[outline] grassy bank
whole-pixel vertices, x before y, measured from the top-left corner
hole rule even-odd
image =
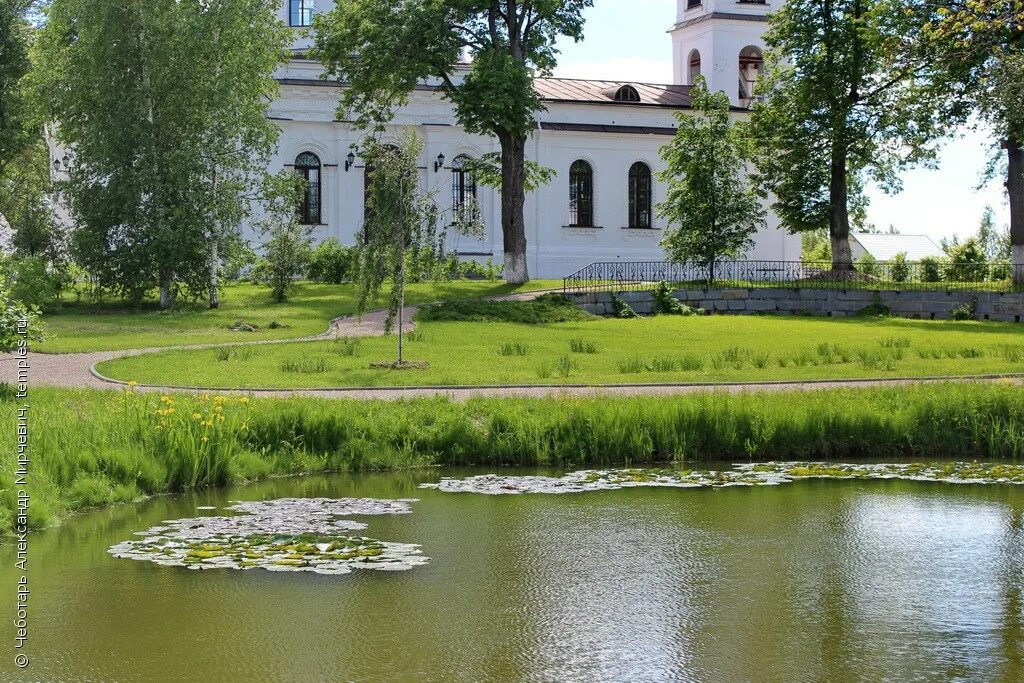
[[[1024,459],[1024,395],[1019,386],[940,385],[901,389],[736,395],[712,394],[669,398],[474,400],[461,405],[440,399],[385,402],[227,398],[35,389],[31,401],[31,464],[32,526],[41,527],[78,508],[136,500],[143,496],[287,474],[330,471],[409,468],[436,465],[534,466],[635,465],[672,460],[879,459],[894,461],[949,459]],[[8,532],[14,508],[13,473],[14,429],[0,435],[3,450],[0,525]],[[13,424],[17,405],[8,399],[0,407],[8,424]]]
[[[237,342],[257,340],[298,338],[322,333],[334,317],[355,313],[358,289],[352,284],[332,285],[300,282],[286,303],[277,304],[271,301],[268,290],[248,283],[232,284],[221,289],[221,307],[213,311],[200,302],[193,304],[182,302],[175,311],[161,312],[153,301],[138,310],[119,303],[85,304],[70,303],[44,317],[50,340],[34,346],[35,350],[47,353],[103,351],[191,344]],[[452,281],[444,283],[417,283],[408,285],[407,294],[410,304],[495,295],[561,286],[561,282],[535,281],[522,288],[495,281]],[[245,331],[229,329],[239,320],[258,329]]]
[[[346,386],[620,384],[934,376],[1024,372],[1024,337],[1014,324],[871,318],[838,319],[761,316],[658,317],[639,319],[565,318],[562,310],[554,310],[556,322],[545,322],[532,307],[509,304],[502,309],[475,303],[449,308],[449,319],[438,320],[439,312],[429,309],[405,348],[407,359],[429,362],[428,370],[404,371],[370,368],[370,362],[394,357],[395,338],[375,338],[276,345],[236,350],[177,351],[120,359],[101,364],[98,370],[113,378],[160,385],[254,388],[317,388]]]

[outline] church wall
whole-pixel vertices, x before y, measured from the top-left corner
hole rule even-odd
[[[526,222],[529,266],[534,277],[560,278],[593,262],[607,260],[662,260],[664,256],[659,244],[668,222],[656,215],[653,229],[628,229],[628,170],[637,160],[646,163],[656,175],[664,166],[658,150],[670,141],[670,135],[659,134],[572,132],[540,129],[527,144],[527,157],[558,172],[552,183],[526,196]],[[270,111],[282,129],[279,151],[271,163],[274,169],[287,168],[302,151],[313,151],[322,161],[322,225],[314,227],[317,240],[333,236],[345,244],[354,244],[362,223],[365,163],[359,157],[347,172],[344,167],[349,151],[357,148],[362,133],[347,123],[334,120],[340,89],[325,86],[283,85],[281,97]],[[468,134],[455,124],[451,109],[435,92],[417,91],[409,105],[399,111],[384,137],[397,138],[403,129],[411,127],[422,137],[425,146],[420,173],[422,185],[435,190],[442,206],[450,204],[451,163],[460,153],[473,157],[500,150],[495,139]],[[674,126],[675,110],[657,107],[632,107],[554,102],[537,115],[542,123],[598,124],[666,128]],[[503,251],[499,194],[491,188],[479,187],[478,192],[487,228],[484,238],[452,235],[448,245],[470,259],[502,261]],[[568,167],[578,158],[590,162],[594,172],[595,228],[568,228]],[[759,235],[750,259],[799,260],[799,239],[783,234],[773,224]],[[654,176],[653,199],[655,206],[666,198],[666,187]],[[445,167],[436,173],[433,166],[439,154],[445,154]]]

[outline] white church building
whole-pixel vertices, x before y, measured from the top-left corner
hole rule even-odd
[[[557,172],[551,183],[527,195],[525,213],[529,271],[534,278],[561,278],[595,261],[662,261],[665,255],[659,245],[668,223],[655,209],[666,198],[666,186],[656,176],[664,166],[659,152],[674,133],[675,115],[690,108],[689,86],[700,73],[713,89],[728,92],[740,118],[749,105],[753,84],[760,70],[768,3],[746,0],[679,0],[677,23],[670,31],[673,46],[674,84],[549,78],[538,78],[535,85],[545,108],[536,115],[537,129],[527,144],[527,158]],[[353,245],[362,227],[366,168],[356,151],[364,132],[337,118],[341,84],[320,78],[321,65],[304,57],[312,41],[308,27],[315,13],[332,9],[334,0],[282,0],[281,19],[298,30],[293,59],[277,74],[282,95],[271,106],[269,115],[283,130],[272,169],[293,168],[308,180],[308,193],[299,212],[303,222],[312,226],[317,239],[334,238]],[[454,209],[468,196],[477,196],[487,230],[482,238],[453,235],[448,245],[466,259],[503,261],[500,201],[496,190],[478,185],[461,168],[462,160],[501,150],[496,139],[467,133],[456,122],[452,107],[429,83],[416,88],[407,105],[398,110],[385,136],[413,127],[424,142],[420,181]],[[769,214],[767,227],[758,234],[747,260],[800,260],[800,239],[778,228],[778,220]]]

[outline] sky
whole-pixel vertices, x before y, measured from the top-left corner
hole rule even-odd
[[[953,139],[943,144],[937,169],[915,169],[903,173],[904,191],[891,197],[876,188],[869,189],[870,204],[868,221],[883,230],[894,224],[903,234],[926,234],[937,242],[944,236],[969,236],[975,232],[986,204],[995,208],[998,225],[1008,224],[1009,216],[1004,189],[998,179],[977,190],[988,155],[989,141],[983,132],[959,130]],[[561,53],[555,75],[572,78],[596,78],[627,81],[671,83],[673,78],[671,37],[666,33],[676,19],[676,0],[595,0],[595,6],[586,11],[585,38],[580,44],[565,40],[559,44]]]

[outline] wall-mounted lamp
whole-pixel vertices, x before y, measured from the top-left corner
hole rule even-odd
[[[353,165],[355,161],[355,157],[354,153],[350,151],[347,156],[344,166],[345,171],[348,172]]]
[[[68,155],[65,154],[61,159],[54,159],[53,163],[54,171],[57,173],[61,172],[61,170],[66,171],[69,169],[70,161]]]
[[[435,173],[439,172],[440,169],[444,167],[445,159],[445,155],[442,153],[438,155],[436,162],[435,160],[434,169]]]

